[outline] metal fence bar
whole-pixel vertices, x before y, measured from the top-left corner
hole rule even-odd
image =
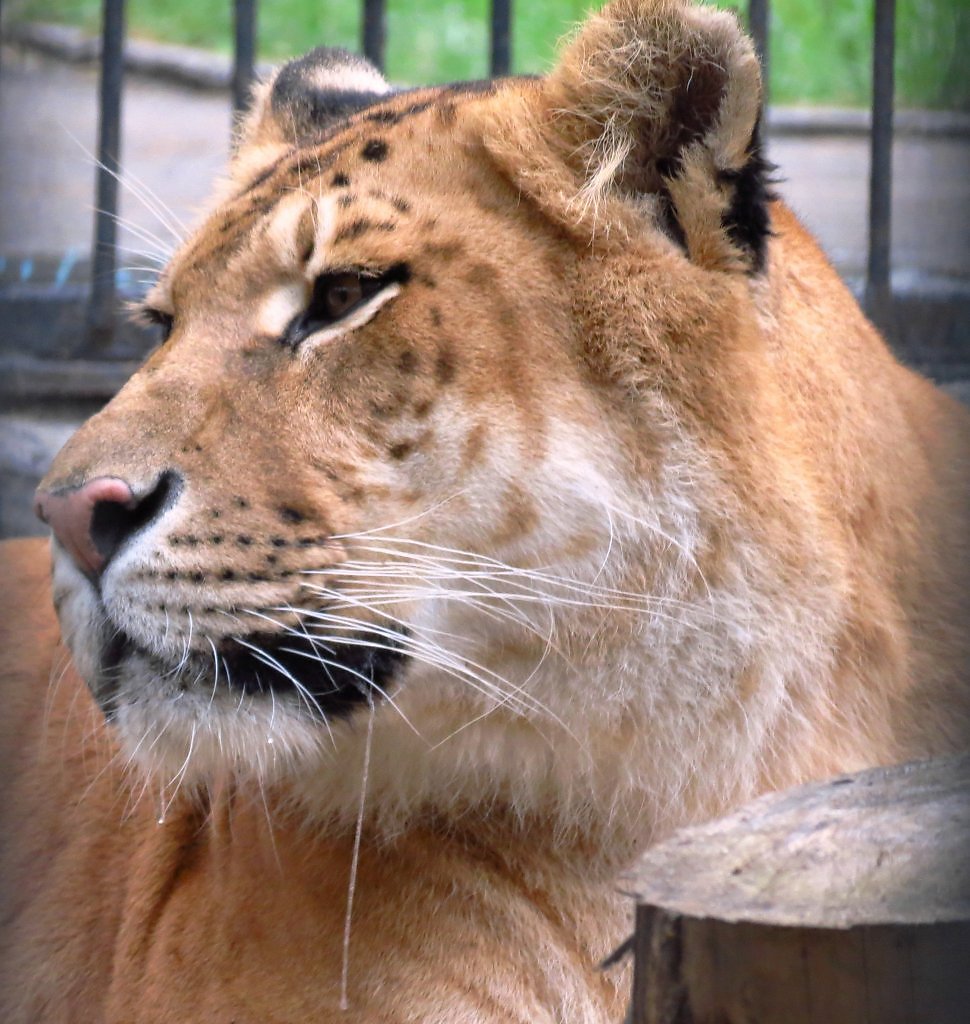
[[[490,24],[490,75],[495,76],[509,75],[511,66],[511,25],[512,5],[511,0],[492,0]]]
[[[362,33],[364,56],[383,72],[385,60],[385,0],[364,0],[362,16],[363,20]]]
[[[865,299],[866,310],[880,328],[887,331],[891,323],[891,217],[894,78],[895,0],[875,0],[874,22],[872,124],[870,147],[869,220],[868,254]]]
[[[99,100],[98,166],[96,184],[95,225],[92,258],[92,280],[88,314],[88,347],[92,354],[105,350],[111,343],[115,315],[118,178],[120,173],[121,117],[125,23],[125,0],[103,0],[102,49]]]
[[[248,101],[250,88],[255,72],[256,6],[255,0],[234,0],[234,59],[232,81],[233,112],[238,113],[246,107]]]
[[[770,15],[769,0],[749,0],[748,11],[748,24],[749,30],[755,42],[756,48],[761,61],[763,82],[763,92],[766,102],[769,89],[769,41]]]

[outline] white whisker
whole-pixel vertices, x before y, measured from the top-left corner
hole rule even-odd
[[[95,166],[105,171],[135,198],[171,233],[178,245],[189,231],[187,227],[153,190],[129,171],[122,174],[100,161],[62,122],[59,127],[72,140],[91,162]]]
[[[349,1010],[349,992],[350,944],[354,898],[356,893],[357,875],[364,820],[366,795],[369,776],[375,714],[375,705],[371,702],[365,741],[359,804],[352,853],[343,939],[340,1008],[345,1012]]]

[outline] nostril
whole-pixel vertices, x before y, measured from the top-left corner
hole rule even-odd
[[[135,530],[133,521],[137,514],[139,506],[135,504],[130,506],[110,500],[100,500],[93,505],[89,528],[90,539],[97,553],[104,559],[108,559]]]
[[[48,523],[57,539],[82,571],[91,575],[102,573],[105,564],[127,540],[159,516],[177,497],[182,479],[175,473],[168,470],[160,476],[148,492],[138,496],[125,480],[115,477],[98,477],[79,487],[60,492],[38,492],[35,508],[39,516]]]
[[[90,523],[90,538],[95,549],[104,560],[109,559],[125,541],[151,523],[169,504],[175,496],[178,478],[174,472],[168,471],[161,475],[152,490],[139,499],[121,502],[111,499],[97,501],[93,506]]]
[[[110,558],[124,542],[156,518],[167,504],[175,487],[175,473],[167,472],[161,476],[152,490],[139,500],[133,498],[127,502],[119,502],[110,498],[97,501],[93,506],[90,523],[90,538],[97,552],[105,559]]]

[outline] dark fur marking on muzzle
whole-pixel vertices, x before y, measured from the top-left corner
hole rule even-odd
[[[217,647],[219,658],[219,687],[252,696],[291,693],[297,697],[305,712],[318,720],[346,717],[360,706],[382,701],[394,683],[394,677],[406,659],[407,630],[400,628],[391,630],[397,637],[366,630],[342,639],[317,636],[309,629],[294,635],[278,633],[258,633],[224,639]],[[108,722],[117,716],[122,677],[128,660],[134,656],[147,663],[160,679],[171,674],[172,667],[142,648],[119,630],[103,650],[100,675],[90,690]],[[204,692],[214,685],[212,657],[195,652],[184,665],[180,675]]]

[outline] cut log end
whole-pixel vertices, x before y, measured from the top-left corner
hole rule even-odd
[[[861,773],[764,797],[723,820],[685,830],[647,853],[627,882],[638,898],[633,1024],[961,1024],[970,1016],[970,756]]]

